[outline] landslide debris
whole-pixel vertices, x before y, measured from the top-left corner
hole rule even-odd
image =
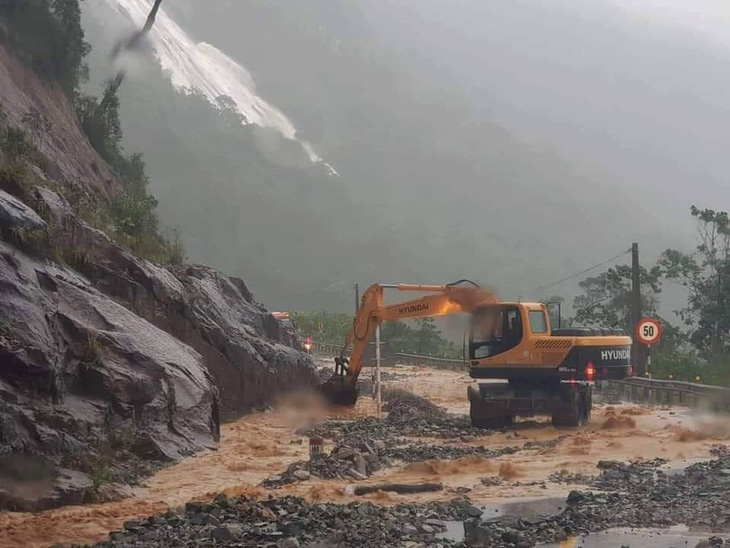
[[[664,474],[658,469],[662,461],[627,464],[605,460],[599,467],[601,474],[596,482],[605,488],[595,491],[570,491],[563,510],[556,514],[532,517],[518,516],[501,516],[490,518],[467,498],[452,499],[449,503],[405,504],[385,507],[366,502],[354,502],[349,504],[311,503],[292,497],[264,500],[242,497],[228,499],[221,494],[211,503],[191,502],[182,510],[127,523],[123,531],[111,533],[110,540],[99,545],[107,548],[153,546],[261,546],[275,548],[302,546],[369,547],[422,545],[431,546],[526,548],[542,543],[563,541],[573,536],[618,527],[665,527],[676,524],[705,527],[709,537],[701,546],[725,546],[730,532],[730,459],[726,449],[716,448],[717,459],[696,464],[675,475]],[[463,522],[464,538],[443,537],[448,522]]]
[[[265,500],[242,497],[228,498],[220,494],[212,504],[193,502],[187,504],[184,511],[172,512],[125,524],[124,531],[111,533],[109,541],[96,545],[106,547],[177,546],[227,546],[280,548],[302,546],[346,546],[369,547],[400,546],[409,541],[430,544],[447,542],[436,539],[435,535],[445,530],[445,521],[461,521],[482,513],[466,499],[454,499],[451,503],[405,504],[389,507],[378,506],[370,502],[357,502],[344,505],[328,503],[310,503],[295,497]]]
[[[300,432],[303,436],[328,438],[348,445],[356,444],[363,439],[378,440],[395,439],[404,437],[453,439],[458,438],[472,438],[491,435],[490,431],[473,427],[468,416],[452,414],[424,398],[403,390],[384,390],[382,396],[385,403],[382,409],[389,414],[383,421],[372,416],[357,420],[328,420],[312,428]]]
[[[385,442],[381,440],[366,440],[354,446],[338,445],[328,454],[315,456],[309,461],[298,461],[292,464],[281,474],[267,478],[262,484],[265,488],[278,488],[295,482],[308,480],[312,476],[322,479],[341,479],[364,480],[380,469],[391,466],[397,461],[412,462],[422,462],[430,460],[454,460],[469,456],[479,456],[487,459],[515,453],[521,449],[517,447],[508,447],[496,449],[488,449],[482,446],[469,447],[457,446],[440,446],[420,444],[399,447],[389,440]]]
[[[315,456],[311,461],[300,461],[293,463],[282,473],[268,478],[262,482],[263,487],[274,488],[308,479],[312,476],[323,479],[346,479],[361,480],[370,477],[372,473],[384,467],[392,466],[395,461],[420,462],[436,459],[441,460],[453,460],[469,456],[492,458],[520,451],[519,447],[489,449],[483,446],[443,445],[429,444],[408,438],[433,437],[447,439],[458,438],[467,439],[476,434],[485,435],[485,431],[472,428],[467,418],[449,413],[424,398],[402,390],[390,390],[384,393],[385,404],[383,408],[389,415],[382,421],[372,417],[368,417],[352,421],[328,421],[299,433],[311,437],[324,437],[336,440],[335,446],[329,454]]]

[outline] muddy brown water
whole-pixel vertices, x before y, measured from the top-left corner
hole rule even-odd
[[[0,513],[0,547],[44,547],[53,544],[89,543],[105,539],[110,531],[120,529],[124,521],[181,506],[190,499],[211,499],[215,493],[265,495],[297,495],[310,500],[346,503],[357,499],[389,504],[411,501],[448,500],[468,490],[473,503],[498,512],[527,512],[535,508],[536,500],[546,507],[539,512],[553,513],[574,485],[560,485],[547,481],[548,475],[559,470],[592,475],[597,473],[596,464],[601,459],[631,460],[661,457],[669,460],[668,468],[679,469],[691,462],[709,457],[709,448],[720,440],[730,439],[728,427],[715,417],[690,414],[690,410],[629,405],[597,406],[590,424],[580,429],[555,429],[541,419],[520,422],[512,430],[467,441],[421,439],[429,443],[461,445],[484,445],[491,448],[521,445],[529,441],[547,441],[562,437],[556,447],[532,449],[490,460],[477,457],[468,457],[454,461],[431,461],[399,465],[380,471],[361,484],[428,480],[444,482],[443,492],[406,495],[380,492],[361,497],[351,495],[354,482],[339,480],[324,481],[314,478],[271,492],[258,486],[262,480],[283,470],[292,462],[307,458],[307,442],[295,434],[296,429],[332,417],[353,418],[376,415],[376,406],[371,397],[363,396],[354,409],[334,411],[314,402],[285,401],[275,411],[249,415],[223,426],[221,443],[217,451],[205,451],[159,472],[134,491],[133,497],[119,502],[57,509],[35,513]],[[473,381],[465,374],[419,367],[402,366],[391,370],[398,372],[398,377],[388,382],[389,387],[406,389],[425,397],[455,413],[467,413],[466,388]],[[483,485],[480,479],[493,476],[499,478],[496,485]]]

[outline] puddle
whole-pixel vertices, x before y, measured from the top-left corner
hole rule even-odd
[[[541,545],[546,548],[614,548],[621,546],[629,546],[633,548],[693,548],[702,540],[706,540],[708,535],[700,535],[690,532],[686,526],[676,526],[666,529],[627,529],[619,528],[573,538],[561,543]]]
[[[565,498],[555,497],[505,503],[492,508],[494,512],[491,516],[489,511],[490,507],[486,507],[483,518],[487,519],[491,517],[509,517],[517,519],[527,519],[551,516],[559,513],[563,511],[566,505]]]
[[[460,542],[464,540],[465,536],[464,526],[464,522],[460,521],[446,521],[442,522],[446,525],[446,530],[434,535],[438,538],[455,542]]]
[[[661,466],[656,470],[662,472],[668,476],[675,476],[683,474],[687,468],[697,463],[705,461],[707,459],[697,458],[692,458],[680,462],[674,461]]]
[[[561,512],[565,506],[565,500],[561,498],[544,498],[524,501],[525,500],[504,503],[497,505],[475,505],[485,512],[481,517],[484,521],[497,518],[507,524],[513,523],[520,519],[528,520],[551,516]],[[439,538],[456,542],[462,542],[465,537],[463,521],[445,521],[446,530],[436,535]]]

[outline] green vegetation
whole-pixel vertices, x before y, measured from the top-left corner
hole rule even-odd
[[[353,319],[352,315],[341,313],[317,312],[294,312],[291,314],[293,324],[296,332],[300,337],[307,336],[312,336],[316,341],[332,344],[343,344],[348,333],[352,327]]]
[[[174,265],[183,265],[187,260],[186,250],[180,235],[176,230],[172,239],[168,241],[168,251],[167,264]]]
[[[660,318],[664,329],[662,341],[652,349],[652,377],[669,378],[730,386],[730,218],[726,212],[692,206],[690,213],[697,221],[698,246],[692,254],[670,248],[664,252],[656,265],[649,270],[641,269],[642,312],[646,315]],[[630,307],[631,297],[631,268],[626,265],[617,265],[594,277],[590,277],[579,284],[584,293],[574,298],[575,317],[569,321],[577,325],[617,326],[632,334]],[[662,280],[681,285],[687,291],[688,299],[685,307],[675,312],[681,325],[674,325],[657,313]]]
[[[21,128],[7,127],[0,134],[0,149],[10,157],[14,162],[23,161],[29,162],[46,171],[48,167],[48,162],[45,156],[41,153],[33,142]]]
[[[119,115],[120,102],[111,81],[107,82],[101,102],[95,97],[89,95],[77,94],[74,100],[74,106],[82,126],[91,144],[99,154],[103,158],[113,167],[119,168],[124,163],[124,157],[121,150],[121,143],[123,135]]]
[[[462,350],[444,337],[438,327],[434,318],[420,318],[411,323],[399,322],[389,322],[384,324],[381,329],[381,340],[385,341],[394,352],[399,352],[445,358],[460,359],[462,355]]]
[[[117,91],[120,81],[114,80],[108,83],[100,99],[79,93],[78,87],[89,75],[84,60],[90,49],[81,26],[79,0],[6,0],[0,4],[0,40],[9,44],[18,57],[43,77],[59,83],[73,102],[82,127],[93,147],[118,175],[125,191],[110,204],[85,192],[76,185],[73,190],[64,192],[78,215],[91,225],[105,231],[117,242],[128,247],[139,257],[180,265],[186,258],[185,249],[179,236],[173,241],[169,241],[158,233],[157,200],[148,193],[149,180],[145,172],[145,164],[140,154],[126,155],[121,145],[122,137]],[[47,172],[49,163],[36,147],[52,129],[51,120],[33,107],[21,118],[30,135],[19,128],[5,126],[5,111],[0,108],[0,148],[9,157],[0,164],[0,187],[25,201],[29,199],[28,190],[31,186],[25,164],[32,163]]]
[[[461,359],[462,349],[446,339],[439,330],[433,318],[424,318],[416,320],[411,323],[401,322],[387,322],[381,326],[381,341],[385,342],[393,352],[417,354],[445,358]],[[314,313],[294,312],[292,318],[295,330],[300,337],[311,336],[318,341],[338,345],[342,345],[352,326],[353,316],[347,314],[322,312]]]
[[[87,334],[84,346],[84,357],[85,363],[88,367],[96,365],[99,361],[102,355],[103,347],[100,341],[99,333],[89,330]]]
[[[103,462],[101,462],[91,470],[90,476],[92,484],[92,489],[96,494],[102,486],[112,481],[113,477],[107,464]]]
[[[92,96],[76,95],[75,107],[83,128],[92,145],[99,154],[116,172],[124,186],[124,193],[113,200],[109,213],[112,226],[105,226],[108,220],[96,218],[93,224],[106,231],[119,243],[129,247],[137,256],[171,264],[181,264],[186,258],[184,246],[178,235],[174,241],[169,241],[159,233],[156,210],[158,203],[156,199],[148,193],[149,179],[146,173],[144,160],[141,154],[125,155],[121,142],[123,136],[119,115],[120,104],[114,83],[109,81],[100,102]]]
[[[91,48],[84,38],[84,33],[81,23],[79,0],[4,0],[0,5],[0,40],[9,43],[20,59],[33,68],[41,76],[58,82],[70,96],[88,76],[88,69],[84,61]]]
[[[0,162],[0,189],[5,191],[12,195],[22,199],[24,198],[28,189],[27,179],[28,175],[24,165],[14,160],[9,160],[4,162]]]
[[[573,321],[582,325],[612,327],[619,327],[629,334],[632,330],[631,305],[631,281],[632,271],[629,265],[617,265],[594,277],[589,277],[578,284],[584,293],[574,298],[573,306],[576,312]],[[658,304],[657,294],[661,292],[660,279],[660,270],[658,266],[649,271],[641,267],[640,274],[640,279],[642,298],[642,309],[646,315],[656,316]]]

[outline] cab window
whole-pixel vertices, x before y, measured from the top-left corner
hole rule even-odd
[[[475,313],[472,319],[469,354],[471,359],[479,359],[497,355],[513,348],[519,344],[523,335],[523,330],[520,312],[517,307],[490,307]]]
[[[540,310],[535,311],[530,311],[529,316],[530,328],[532,333],[548,333],[548,327],[546,317],[544,311]]]

